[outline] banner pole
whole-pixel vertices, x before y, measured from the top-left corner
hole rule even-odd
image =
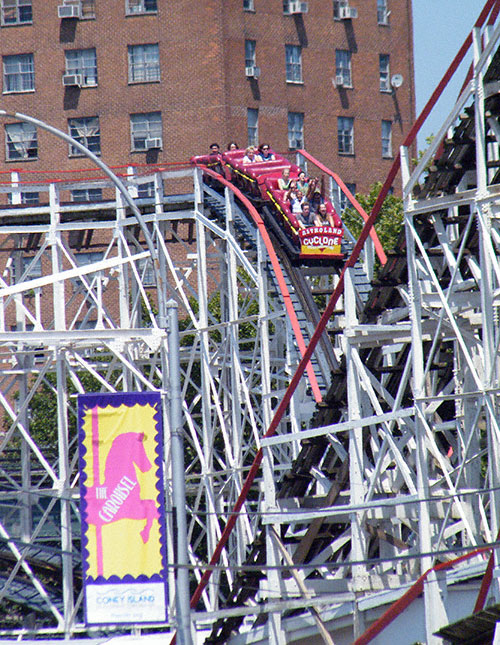
[[[183,433],[182,428],[182,411],[180,377],[178,310],[177,302],[171,299],[166,303],[168,322],[168,349],[170,417],[171,435],[172,482],[175,539],[176,547],[176,605],[178,637],[180,645],[192,645],[191,630],[190,600],[188,566],[185,478]]]

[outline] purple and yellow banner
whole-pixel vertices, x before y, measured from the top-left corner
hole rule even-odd
[[[162,464],[163,458],[163,436],[160,394],[155,392],[138,393],[88,394],[78,396],[82,533],[82,552],[85,595],[86,623],[90,625],[100,624],[165,622],[167,617],[164,504]]]

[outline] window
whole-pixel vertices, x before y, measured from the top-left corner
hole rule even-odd
[[[351,205],[347,197],[342,190],[339,189],[340,203],[340,210],[341,212]],[[346,186],[353,196],[355,196],[356,190],[356,184],[354,183],[345,183]]]
[[[294,83],[302,83],[302,60],[301,56],[302,52],[300,46],[292,45],[285,45],[286,53],[286,81]]]
[[[382,158],[392,158],[392,121],[386,120],[382,120],[381,136],[382,146]]]
[[[303,126],[304,120],[304,114],[296,112],[288,112],[288,136],[289,148],[292,149],[303,148],[304,146]]]
[[[80,0],[81,12],[81,19],[95,19],[95,0]]]
[[[255,11],[254,6],[254,0],[243,0],[243,10],[246,11]]]
[[[3,56],[3,92],[8,93],[32,91],[35,89],[34,68],[34,61],[33,54],[25,54],[21,55]]]
[[[86,189],[75,189],[71,191],[71,197],[73,202],[93,202],[102,200],[102,188],[88,188]],[[92,254],[81,254],[87,256]]]
[[[258,145],[258,109],[252,108],[247,108],[247,131],[248,145]]]
[[[137,189],[137,196],[141,199],[154,197],[154,182],[146,182],[144,183],[138,184]]]
[[[24,277],[24,281],[42,277],[42,267],[41,258],[34,262],[35,257],[29,257],[23,256],[21,259],[21,270]]]
[[[155,274],[152,262],[149,258],[145,258],[138,261],[137,268],[141,280],[144,287],[156,287]]]
[[[147,44],[145,45],[136,45],[128,47],[128,64],[129,82],[154,82],[160,80],[159,44]]]
[[[341,154],[354,154],[354,119],[350,117],[338,117],[338,152]]]
[[[34,125],[26,123],[13,123],[5,125],[6,143],[6,157],[7,161],[36,159],[38,156],[37,132]]]
[[[75,50],[65,51],[66,65],[66,74],[78,74],[82,76],[82,86],[84,87],[97,86],[97,69],[96,50],[92,48],[93,49]]]
[[[157,13],[157,0],[126,0],[126,11],[127,15],[141,14],[150,13]]]
[[[256,64],[256,40],[245,40],[245,66],[246,68],[250,67],[254,67]]]
[[[336,20],[340,20],[341,18],[341,9],[347,8],[349,5],[349,1],[347,0],[333,0],[333,11],[334,19]]]
[[[39,192],[21,192],[20,197],[20,202],[15,202],[25,205],[35,205],[39,204]],[[12,193],[8,193],[8,204],[14,204]]]
[[[391,92],[390,83],[390,56],[387,54],[379,54],[379,66],[380,88],[380,92]]]
[[[92,152],[97,155],[101,153],[100,144],[100,126],[98,117],[83,117],[68,120],[68,124],[69,134],[77,141],[86,147]],[[79,149],[72,145],[70,145],[69,155],[72,156],[85,156]]]
[[[32,0],[2,0],[1,5],[1,25],[9,25],[28,24],[32,22]]]
[[[347,50],[336,50],[336,86],[352,87],[351,60],[351,52]]]
[[[387,7],[387,0],[377,0],[377,21],[379,25],[388,25],[388,21],[390,13]]]
[[[79,267],[87,266],[100,261],[104,259],[104,253],[100,251],[95,251],[91,252],[80,252],[74,254],[76,265]],[[80,278],[72,278],[71,281],[73,285],[73,291],[75,292],[82,288],[83,282]],[[92,274],[86,274],[84,279],[87,281],[92,281]],[[73,200],[76,201],[91,201],[88,199],[84,200]],[[90,301],[90,297],[87,293],[87,297]],[[71,191],[75,193],[79,191]]]
[[[135,114],[131,115],[131,129],[132,151],[145,151],[151,148],[161,147],[162,135],[162,121],[160,112],[151,112],[153,113]]]

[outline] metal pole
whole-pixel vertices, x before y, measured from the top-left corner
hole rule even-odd
[[[177,628],[180,645],[192,645],[191,630],[189,583],[188,568],[187,532],[185,482],[184,451],[182,427],[182,411],[180,377],[178,306],[176,302],[171,299],[166,303],[168,320],[168,352],[170,400],[171,451],[172,461],[172,487],[175,537],[176,541],[176,600]]]

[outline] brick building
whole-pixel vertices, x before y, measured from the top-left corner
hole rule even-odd
[[[275,149],[285,152],[302,146],[362,192],[373,182],[384,178],[401,141],[414,117],[414,102],[411,0],[310,0],[306,2],[271,0],[46,0],[1,0],[2,108],[9,113],[22,112],[72,134],[111,166],[188,160],[191,155],[204,153],[213,139],[224,145],[233,138],[242,146],[255,141],[269,141]],[[78,169],[90,164],[76,149],[33,126],[4,117],[0,133],[2,144],[0,170]]]

